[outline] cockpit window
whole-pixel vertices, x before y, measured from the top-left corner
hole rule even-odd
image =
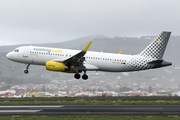
[[[15,49],[14,52],[19,52],[19,50],[17,49]]]

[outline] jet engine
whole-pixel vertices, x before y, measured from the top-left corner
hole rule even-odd
[[[47,61],[46,64],[46,69],[52,71],[58,71],[63,72],[70,71],[70,69],[64,64],[59,62]]]

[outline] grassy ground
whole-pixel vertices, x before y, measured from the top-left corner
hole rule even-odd
[[[82,100],[79,100],[75,101],[2,101],[1,100],[0,105],[180,105],[180,101],[176,100],[172,100],[168,101],[166,100],[162,101],[164,100],[152,101],[123,101],[119,100],[115,101],[88,101]]]
[[[34,116],[35,117],[0,117],[0,120],[180,120],[180,117],[127,117],[111,116],[106,116],[96,117],[92,116],[82,117],[75,117],[77,116],[69,117],[58,117],[46,116],[42,116],[38,117]]]

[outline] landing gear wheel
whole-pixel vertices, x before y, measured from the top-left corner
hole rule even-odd
[[[83,80],[87,80],[88,78],[88,77],[85,73],[82,77]]]
[[[24,73],[27,74],[28,74],[28,70],[24,70]]]
[[[79,79],[81,77],[80,74],[76,73],[74,76],[74,78]]]

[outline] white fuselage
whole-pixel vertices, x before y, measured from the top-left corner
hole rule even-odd
[[[19,51],[17,52],[13,51],[7,54],[7,58],[13,61],[28,64],[39,65],[43,65],[45,66],[47,61],[51,61],[55,60],[62,61],[67,59],[80,52],[79,50],[62,49],[54,48],[43,47],[29,46],[23,46],[25,47],[21,47],[14,49]],[[138,55],[130,55],[116,54],[99,52],[87,51],[87,52],[84,57],[85,57],[85,60],[84,65],[87,66],[87,70],[107,71],[112,72],[119,72],[128,71],[125,68],[126,65],[130,63],[128,62]],[[134,71],[135,70],[130,70],[130,71]],[[142,69],[137,69],[140,70]]]

